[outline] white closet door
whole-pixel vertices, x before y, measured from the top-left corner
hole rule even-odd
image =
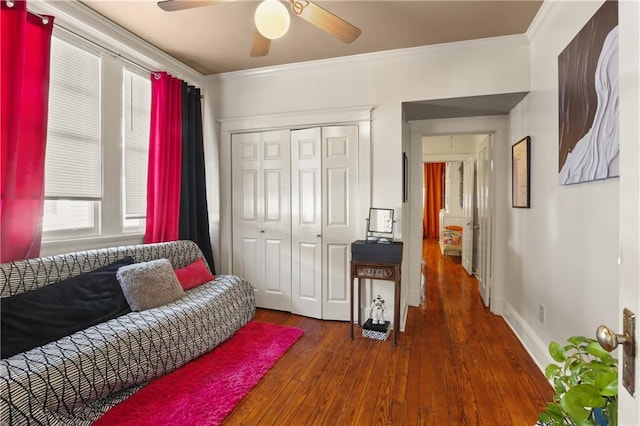
[[[357,221],[365,218],[358,218],[358,126],[335,126],[322,128],[322,208],[323,286],[322,318],[329,320],[349,320],[350,297],[349,292],[350,258],[350,244],[357,239]]]
[[[259,200],[261,183],[260,144],[260,133],[232,135],[232,170],[233,236],[233,273],[246,279],[257,289],[263,287],[262,277],[260,273],[262,261],[261,242],[261,232],[262,214],[259,209],[261,205]]]
[[[260,307],[287,311],[291,311],[291,245],[290,174],[290,138],[288,130],[245,134],[236,134],[232,136],[232,177],[233,221],[233,273],[247,279],[254,286],[256,293],[256,304]]]
[[[311,129],[297,130],[291,132],[291,158],[292,222],[292,313],[317,318],[322,318],[322,223],[321,217],[322,211],[321,183],[322,179],[321,166],[321,128],[312,128]]]

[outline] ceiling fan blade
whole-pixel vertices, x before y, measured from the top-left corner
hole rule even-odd
[[[250,54],[251,57],[259,57],[266,56],[269,52],[271,40],[261,35],[259,31],[256,28],[254,35],[251,49]]]
[[[293,11],[308,22],[325,31],[333,35],[345,43],[350,43],[357,39],[361,33],[361,30],[348,22],[321,7],[310,1],[299,14],[294,9]]]
[[[158,6],[165,11],[169,12],[187,9],[200,7],[212,5],[219,3],[229,2],[234,0],[162,0],[157,2]]]

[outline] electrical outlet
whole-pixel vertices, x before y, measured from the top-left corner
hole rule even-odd
[[[545,312],[544,305],[540,304],[539,307],[539,321],[542,323],[544,323],[544,316]]]

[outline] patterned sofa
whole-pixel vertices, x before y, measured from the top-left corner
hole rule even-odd
[[[57,425],[89,425],[109,409],[141,388],[146,382],[172,371],[212,349],[227,339],[253,318],[255,311],[255,298],[252,286],[236,276],[217,276],[215,280],[186,291],[183,297],[172,303],[138,312],[131,312],[36,348],[0,360],[0,425],[42,424]],[[86,251],[0,264],[0,297],[8,297],[35,289],[106,265],[129,255],[138,263],[161,258],[168,258],[175,269],[184,267],[202,256],[200,249],[191,240],[165,243],[140,245]]]

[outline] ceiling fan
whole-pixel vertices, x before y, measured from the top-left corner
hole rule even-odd
[[[287,32],[289,25],[289,15],[284,5],[278,0],[263,0],[257,8],[255,18],[256,25],[250,55],[256,57],[264,56],[268,54],[272,39],[277,39]],[[360,36],[361,30],[350,23],[308,0],[282,0],[290,5],[291,12],[324,31],[336,37],[346,43],[351,43]],[[158,6],[165,11],[169,12],[212,5],[228,2],[235,0],[162,0],[157,2]]]

